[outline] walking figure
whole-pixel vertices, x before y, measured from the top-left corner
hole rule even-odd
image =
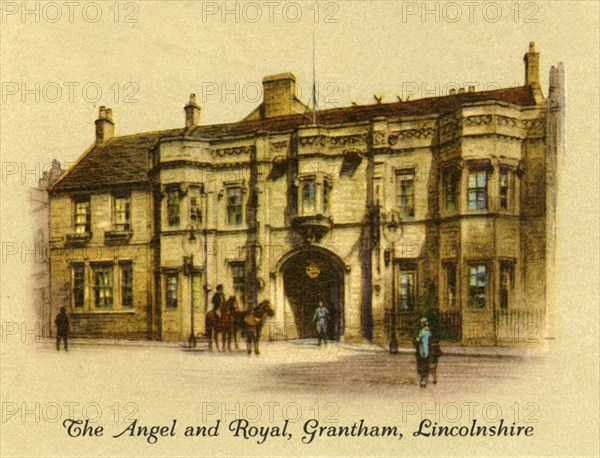
[[[417,371],[419,378],[419,386],[422,388],[426,387],[428,381],[429,373],[430,347],[430,343],[431,333],[429,329],[427,318],[420,318],[421,328],[418,335],[415,340]]]
[[[435,340],[435,334],[432,339],[430,351],[429,368],[430,373],[432,376],[432,383],[437,385],[437,373],[438,359],[442,354],[442,350],[441,350],[439,341]]]
[[[69,327],[70,327],[68,318],[65,307],[61,307],[59,314],[56,315],[55,322],[56,327],[57,325],[56,350],[59,351],[60,349],[60,344],[61,338],[63,341],[65,351],[68,351],[68,341]]]
[[[325,307],[322,301],[319,301],[319,305],[315,311],[313,318],[313,323],[315,321],[318,338],[318,344],[320,347],[322,340],[326,346],[327,342],[327,323],[329,316],[329,312]]]

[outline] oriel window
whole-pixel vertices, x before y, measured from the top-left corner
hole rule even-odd
[[[469,172],[468,187],[468,208],[470,212],[483,211],[487,210],[487,172],[483,170]]]
[[[397,190],[398,206],[400,213],[401,219],[414,219],[415,213],[415,191],[414,187],[415,177],[414,170],[410,169],[411,170],[403,170],[397,173]]]
[[[322,211],[324,215],[329,215],[330,205],[331,187],[331,183],[327,180],[324,180],[323,184],[322,205]]]
[[[114,198],[114,226],[115,230],[122,231],[130,231],[130,196],[118,196]]]
[[[315,180],[311,178],[306,178],[308,179],[303,179],[301,184],[302,188],[302,211],[304,215],[310,215],[315,213],[316,195],[316,185]]]
[[[76,200],[74,204],[74,227],[75,233],[80,234],[86,233],[91,231],[90,199],[88,198]]]
[[[460,182],[460,175],[458,171],[454,170],[450,170],[446,172],[445,181],[445,206],[447,214],[453,214],[457,212],[458,208],[458,201]]]
[[[169,226],[178,226],[180,223],[180,204],[179,189],[172,189],[167,192],[167,214],[168,222]]]
[[[231,187],[227,189],[227,222],[229,226],[241,226],[243,218],[242,199],[242,189],[239,187]]]
[[[499,197],[500,209],[505,210],[509,210],[510,200],[510,174],[509,170],[501,170],[500,175],[500,182]]]
[[[189,202],[190,218],[190,222],[200,225],[202,222],[202,211],[201,190],[198,186],[194,186],[189,188]]]
[[[487,269],[485,265],[474,265],[469,267],[469,304],[470,308],[478,310],[479,309],[486,309],[487,287]]]

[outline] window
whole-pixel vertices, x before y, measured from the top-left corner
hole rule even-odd
[[[510,202],[510,198],[509,194],[510,190],[510,172],[507,170],[501,170],[500,175],[500,187],[499,191],[500,203],[500,209],[505,210],[509,209]]]
[[[325,180],[323,183],[322,205],[322,211],[324,215],[328,215],[329,213],[330,200],[331,190],[331,184],[329,181]]]
[[[172,189],[167,192],[167,212],[168,222],[169,226],[178,226],[180,223],[180,206],[179,189]]]
[[[232,187],[227,189],[227,219],[228,225],[233,226],[241,226],[243,217],[242,204],[242,192],[241,188],[237,187]]]
[[[196,273],[192,275],[192,304],[194,309],[199,309],[201,301],[201,275]]]
[[[414,181],[415,177],[413,169],[409,170],[400,171],[397,175],[398,191],[398,205],[401,218],[406,219],[413,219],[415,214],[414,195]]]
[[[72,298],[73,308],[84,308],[84,298],[85,276],[85,268],[83,263],[78,263],[72,265],[73,273]]]
[[[166,276],[166,308],[173,309],[177,308],[178,304],[178,273],[171,273]]]
[[[469,306],[473,309],[485,309],[486,305],[486,294],[487,278],[486,265],[475,265],[469,267]]]
[[[237,262],[231,264],[234,294],[239,297],[244,298],[245,296],[246,283],[245,264],[244,262]]]
[[[82,234],[90,232],[91,228],[90,201],[89,196],[88,198],[75,201],[74,221],[74,225],[75,233]]]
[[[500,309],[508,309],[510,304],[513,293],[514,287],[514,266],[512,262],[501,262],[500,267]]]
[[[448,308],[454,308],[456,305],[456,263],[449,263],[445,265],[446,281],[446,304]]]
[[[113,304],[113,266],[110,264],[99,264],[93,266],[94,280],[94,286],[95,308],[112,308]]]
[[[458,208],[458,201],[460,182],[460,175],[458,171],[454,170],[451,170],[446,173],[445,182],[445,206],[447,214],[453,214],[457,212]]]
[[[398,306],[400,312],[414,310],[416,297],[415,296],[415,286],[416,272],[412,270],[401,270],[399,273]]]
[[[120,264],[121,276],[121,301],[122,307],[133,307],[133,271],[131,262],[125,262]]]
[[[114,226],[115,230],[122,231],[130,231],[130,196],[120,196],[114,198]]]
[[[483,171],[472,171],[469,173],[468,188],[468,208],[470,212],[479,211],[485,211],[487,208],[487,173],[484,169]]]
[[[301,188],[302,202],[302,213],[305,215],[310,215],[315,213],[316,195],[316,185],[315,180],[311,178],[307,178],[302,180]]]
[[[190,222],[200,225],[202,221],[201,196],[201,189],[196,186],[189,188],[189,204],[190,218]]]

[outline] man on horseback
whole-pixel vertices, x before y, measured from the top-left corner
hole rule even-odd
[[[222,312],[221,311],[221,307],[225,302],[225,296],[223,292],[223,285],[219,284],[216,289],[216,291],[212,298],[213,310],[213,311],[217,317],[220,317]]]

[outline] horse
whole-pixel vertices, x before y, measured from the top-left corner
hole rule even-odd
[[[205,317],[206,329],[206,335],[209,341],[209,350],[213,351],[213,340],[217,350],[219,352],[219,333],[222,337],[222,351],[225,351],[226,344],[231,351],[231,337],[235,335],[235,314],[239,311],[236,296],[231,296],[220,308],[219,313],[215,313],[214,309],[206,313]],[[237,347],[237,338],[236,340],[236,349]]]
[[[243,330],[246,337],[247,345],[247,352],[250,356],[253,347],[256,355],[260,355],[259,346],[259,340],[265,318],[274,316],[275,311],[269,300],[265,299],[257,306],[244,311],[238,312],[236,315],[236,322]]]

